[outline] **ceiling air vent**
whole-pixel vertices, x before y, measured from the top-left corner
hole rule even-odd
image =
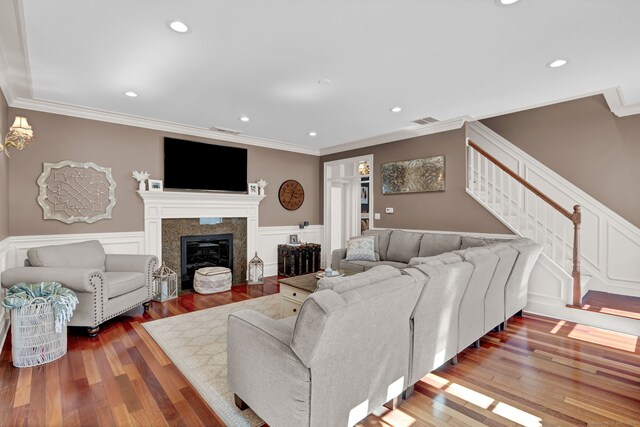
[[[217,126],[215,126],[211,128],[211,130],[228,134],[234,135],[238,135],[244,133],[241,131],[223,127]]]
[[[424,125],[432,123],[439,121],[438,120],[432,117],[427,117],[419,119],[418,119],[414,121],[413,122],[420,125]]]

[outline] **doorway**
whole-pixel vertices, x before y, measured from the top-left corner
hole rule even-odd
[[[354,157],[324,163],[324,237],[323,264],[325,268],[331,265],[331,253],[337,249],[344,248],[349,238],[360,235],[364,229],[373,228],[373,194],[372,190],[373,164],[373,154]]]

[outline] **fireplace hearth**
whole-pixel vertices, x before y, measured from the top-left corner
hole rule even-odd
[[[193,281],[196,270],[200,268],[219,266],[220,267],[226,267],[233,270],[233,234],[214,234],[208,235],[181,236],[181,290],[193,289]]]

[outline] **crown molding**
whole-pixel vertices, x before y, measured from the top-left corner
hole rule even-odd
[[[321,155],[318,148],[301,146],[273,140],[241,135],[231,135],[204,128],[142,117],[111,112],[102,110],[70,105],[48,101],[19,98],[8,101],[10,107],[43,112],[100,121],[142,128],[206,138],[248,145],[317,156]]]
[[[372,146],[422,136],[439,133],[462,128],[466,121],[471,121],[476,120],[469,116],[464,116],[456,118],[404,129],[389,133],[360,140],[337,145],[320,149],[321,156]]]
[[[632,104],[626,104],[622,91],[623,90],[619,87],[603,90],[603,94],[608,105],[611,111],[618,117],[623,117],[638,114],[640,114],[640,103]]]

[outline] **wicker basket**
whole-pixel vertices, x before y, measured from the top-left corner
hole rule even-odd
[[[28,304],[11,310],[12,351],[13,365],[17,367],[29,367],[44,364],[55,360],[67,353],[67,328],[63,326],[62,333],[56,333],[53,305],[42,298],[35,298]]]

